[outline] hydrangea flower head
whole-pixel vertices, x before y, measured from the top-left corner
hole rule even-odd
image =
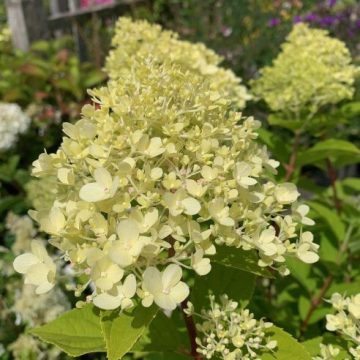
[[[282,46],[282,50],[271,66],[267,66],[260,70],[260,77],[253,82],[253,91],[255,95],[265,100],[271,110],[291,114],[300,115],[305,110],[311,114],[316,113],[323,105],[335,104],[345,99],[352,99],[354,92],[354,81],[359,72],[358,68],[351,64],[351,55],[343,42],[335,38],[331,38],[326,30],[314,29],[303,23],[297,23]]]
[[[0,103],[0,151],[5,151],[12,147],[16,142],[19,134],[25,133],[28,128],[30,124],[30,119],[21,109],[17,104],[5,103]]]
[[[247,100],[252,99],[246,88],[240,84],[241,80],[230,70],[218,66],[221,62],[223,58],[201,43],[192,43],[179,39],[177,34],[171,31],[165,31],[158,25],[151,24],[145,21],[137,21],[135,22],[128,18],[120,18],[116,26],[115,35],[112,42],[114,48],[110,53],[107,60],[106,70],[112,80],[118,78],[131,69],[131,63],[134,56],[152,57],[156,58],[156,62],[161,63],[170,60],[172,63],[181,65],[182,68],[203,76],[211,81],[210,87],[214,92],[218,92],[223,96],[230,98],[234,104],[239,108],[244,108]]]
[[[39,209],[30,213],[41,229],[52,236],[51,242],[73,266],[77,273],[87,278],[95,289],[89,299],[102,308],[127,307],[137,295],[145,307],[153,303],[170,311],[190,293],[188,286],[183,280],[184,268],[202,277],[211,271],[211,257],[221,245],[255,251],[259,256],[259,265],[286,273],[285,256],[298,256],[297,249],[302,242],[296,233],[302,226],[291,209],[299,195],[294,184],[276,184],[272,177],[279,163],[270,158],[265,148],[256,142],[260,123],[252,118],[244,118],[234,110],[233,99],[214,89],[212,78],[165,57],[160,61],[155,57],[125,50],[131,53],[128,71],[122,71],[104,87],[90,91],[94,104],[83,107],[81,120],[74,124],[65,124],[63,142],[56,153],[41,155],[34,163],[33,174],[40,178],[53,178],[55,186],[48,189],[54,197],[51,209]],[[129,34],[130,39],[124,38],[124,51],[129,45],[133,38]]]
[[[225,294],[220,299],[220,303],[215,303],[215,296],[210,296],[210,310],[202,310],[201,314],[196,314],[192,308],[192,305],[188,306],[186,313],[196,315],[204,321],[196,325],[198,333],[202,335],[196,339],[198,346],[198,352],[203,355],[207,359],[219,358],[227,360],[241,360],[260,359],[261,352],[271,351],[277,347],[277,341],[272,339],[266,335],[266,329],[270,328],[273,324],[262,319],[257,321],[248,309],[242,309],[238,307],[238,303],[229,299]]]

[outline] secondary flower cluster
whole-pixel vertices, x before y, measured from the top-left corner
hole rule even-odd
[[[326,315],[326,329],[329,331],[335,332],[350,343],[348,350],[354,360],[360,360],[360,293],[356,295],[347,297],[335,292],[329,301],[335,311],[335,314],[330,314]],[[321,356],[314,357],[314,360],[331,360],[336,359],[336,357],[339,353],[339,349],[331,345],[326,346],[321,344]]]
[[[116,79],[124,75],[124,73],[131,71],[131,65],[134,57],[140,56],[145,58],[149,56],[155,58],[157,63],[161,64],[165,61],[170,61],[174,64],[179,64],[186,71],[190,71],[196,74],[200,75],[209,80],[211,90],[217,92],[222,96],[231,99],[232,103],[238,108],[243,109],[247,100],[252,99],[246,88],[246,87],[240,84],[241,80],[230,70],[217,66],[222,62],[223,58],[201,43],[191,43],[187,41],[179,40],[178,35],[171,31],[165,31],[158,25],[149,23],[145,21],[133,21],[127,18],[120,18],[116,25],[115,35],[112,42],[114,48],[110,53],[107,59],[106,70],[111,79]]]
[[[207,359],[220,358],[226,360],[248,360],[253,359],[260,360],[261,352],[272,350],[277,347],[277,342],[266,335],[266,332],[273,324],[262,319],[257,321],[248,309],[240,309],[237,302],[231,300],[224,294],[220,299],[220,304],[215,302],[215,297],[210,295],[210,310],[202,310],[201,314],[195,314],[190,303],[186,312],[190,315],[195,315],[203,319],[203,323],[196,325],[198,332],[201,333],[201,338],[196,339],[198,346],[197,351]]]
[[[301,232],[302,225],[312,225],[312,221],[306,217],[309,207],[295,203],[299,195],[295,185],[288,183],[277,184],[272,178],[279,163],[269,157],[266,148],[256,142],[259,122],[233,111],[232,100],[213,90],[211,79],[165,59],[160,64],[157,59],[133,55],[130,71],[120,72],[118,79],[110,81],[107,86],[90,92],[96,105],[86,105],[83,109],[83,118],[74,124],[64,124],[65,137],[58,151],[53,154],[43,154],[34,162],[33,175],[53,180],[47,191],[55,196],[51,209],[41,209],[30,214],[39,222],[41,230],[52,236],[51,244],[58,248],[71,263],[75,272],[89,281],[76,289],[79,294],[90,283],[95,292],[87,299],[102,309],[126,308],[132,305],[132,298],[137,294],[144,306],[149,306],[154,302],[163,309],[172,310],[189,295],[188,285],[181,281],[183,268],[194,270],[198,275],[206,275],[211,269],[209,256],[216,254],[216,246],[230,246],[258,252],[260,266],[269,266],[286,275],[285,256],[293,255],[308,263],[317,261],[317,245],[313,244],[311,232]],[[21,255],[15,262],[19,271],[26,274],[27,281],[36,284],[39,292],[49,288],[54,279],[54,265],[34,241],[32,254]]]
[[[5,103],[0,103],[0,151],[5,151],[12,147],[16,142],[19,134],[25,133],[28,128],[30,123],[30,119],[21,109],[17,104]]]
[[[272,66],[265,67],[260,72],[260,79],[253,81],[253,92],[259,97],[264,99],[272,110],[299,115],[306,109],[308,113],[312,114],[316,112],[323,106],[329,104],[335,104],[345,99],[351,99],[354,93],[354,80],[359,71],[351,62],[351,57],[350,53],[342,41],[329,37],[328,32],[324,30],[314,29],[303,23],[295,25],[287,40],[282,46],[282,51],[274,61]]]

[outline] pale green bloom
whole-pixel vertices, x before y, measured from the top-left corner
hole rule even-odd
[[[207,48],[201,43],[192,43],[179,39],[177,34],[171,31],[164,30],[158,25],[151,24],[145,21],[138,21],[134,22],[127,18],[120,18],[116,25],[116,29],[112,44],[114,48],[110,53],[107,59],[106,69],[111,79],[116,79],[123,76],[124,73],[131,71],[133,58],[151,56],[159,63],[166,61],[170,61],[181,66],[184,71],[190,71],[209,79],[211,83],[211,90],[214,91],[213,97],[225,97],[231,99],[234,104],[240,108],[244,108],[247,100],[252,99],[244,85],[240,84],[241,80],[230,70],[225,69],[218,66],[223,59],[213,51]]]
[[[244,118],[234,110],[233,99],[225,88],[220,91],[214,77],[192,68],[185,56],[185,64],[172,58],[195,46],[181,42],[165,32],[165,36],[173,47],[183,49],[167,55],[163,52],[151,54],[145,49],[133,51],[138,26],[162,34],[160,30],[145,23],[134,24],[127,20],[120,20],[120,33],[125,30],[121,26],[135,27],[134,32],[124,34],[119,61],[123,64],[116,76],[104,87],[89,91],[96,105],[85,105],[82,111],[82,119],[74,124],[64,124],[65,135],[57,153],[40,155],[33,168],[33,175],[43,179],[57,179],[47,190],[54,197],[51,206],[32,211],[31,215],[40,225],[41,229],[52,236],[51,244],[58,248],[63,259],[70,261],[75,273],[93,287],[93,293],[88,299],[103,308],[124,307],[132,301],[131,292],[123,281],[131,274],[136,277],[136,296],[147,306],[154,302],[159,306],[170,310],[183,300],[189,288],[178,278],[179,288],[174,292],[159,281],[155,288],[147,280],[154,277],[158,280],[171,269],[181,269],[173,274],[182,276],[181,265],[203,276],[211,270],[211,256],[215,254],[218,246],[231,246],[235,249],[254,250],[259,254],[258,265],[271,267],[286,275],[285,256],[297,256],[297,238],[301,232],[303,220],[287,213],[300,194],[292,184],[276,184],[272,178],[279,163],[271,159],[265,148],[256,142],[260,123],[252,118]],[[259,235],[275,224],[280,230],[259,243]],[[203,57],[216,55],[204,47],[196,45]],[[153,42],[148,48],[158,47],[157,42]],[[147,32],[140,35],[146,41]]]
[[[348,345],[347,349],[351,355],[353,360],[360,360],[360,293],[352,296],[344,296],[338,293],[334,293],[328,302],[332,304],[335,313],[326,315],[326,329],[329,331],[336,332],[337,335],[347,341]],[[338,349],[332,346],[332,344],[326,346],[321,344],[320,356],[313,357],[313,360],[336,360],[339,353]]]
[[[199,336],[196,340],[198,347],[197,351],[207,359],[219,358],[227,360],[240,360],[261,359],[261,352],[271,351],[277,347],[277,341],[272,339],[264,332],[273,324],[262,319],[257,321],[248,309],[241,309],[237,302],[231,300],[224,294],[220,299],[220,303],[215,303],[215,296],[210,296],[210,309],[203,309],[200,315],[196,313],[192,304],[188,302],[188,306],[185,312],[189,315],[195,315],[202,319],[202,323],[196,324]]]
[[[264,99],[272,111],[279,111],[294,117],[304,114],[313,114],[326,105],[335,104],[343,100],[352,98],[354,93],[354,81],[359,69],[352,65],[350,52],[342,41],[330,37],[327,31],[323,30],[310,28],[307,24],[301,23],[295,25],[293,29],[282,46],[282,50],[271,66],[267,66],[260,70],[260,78],[252,82],[252,88],[255,95]]]

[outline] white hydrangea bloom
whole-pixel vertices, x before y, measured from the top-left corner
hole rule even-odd
[[[71,263],[76,275],[92,287],[93,294],[87,298],[101,307],[124,307],[132,298],[134,281],[124,283],[132,273],[136,278],[136,298],[147,306],[154,302],[164,309],[174,309],[188,292],[188,287],[181,280],[183,267],[199,275],[206,275],[211,269],[211,256],[215,255],[219,246],[232,246],[235,253],[238,249],[251,250],[257,254],[259,266],[267,266],[284,274],[288,273],[285,261],[287,256],[300,256],[297,252],[304,219],[289,212],[299,195],[295,185],[275,183],[273,176],[279,163],[271,159],[266,149],[256,141],[260,122],[251,118],[244,118],[235,109],[231,89],[219,79],[222,71],[217,71],[216,82],[213,76],[205,76],[197,65],[194,70],[189,62],[174,61],[163,52],[161,61],[147,52],[130,50],[136,34],[132,34],[120,45],[130,53],[115,55],[130,59],[106,86],[90,92],[95,105],[85,105],[82,111],[82,119],[74,124],[65,124],[63,142],[56,153],[40,155],[33,165],[33,176],[51,180],[48,191],[53,196],[52,205],[31,212],[31,216],[40,224],[40,229],[51,235],[51,244],[58,248],[62,257]],[[169,40],[174,48],[182,43],[171,33]],[[147,24],[139,24],[141,36],[147,38],[141,29],[152,28]],[[199,46],[200,54],[214,54]],[[124,20],[121,26],[132,27],[130,20]],[[308,252],[316,252],[315,247],[308,245]],[[155,285],[150,285],[150,279],[155,279]]]
[[[200,335],[196,340],[198,347],[197,351],[207,359],[219,358],[227,360],[240,360],[261,359],[261,352],[271,351],[277,347],[277,341],[272,339],[266,335],[265,330],[271,327],[272,323],[254,319],[254,316],[246,309],[239,308],[238,303],[229,299],[225,294],[220,299],[220,304],[215,302],[215,296],[210,296],[210,310],[202,310],[201,314],[197,314],[194,310],[193,306],[190,302],[185,312],[189,315],[195,315],[202,319],[202,324],[195,324]]]
[[[30,119],[21,109],[17,104],[7,103],[0,103],[0,151],[4,151],[10,148],[16,143],[18,135],[26,132],[30,124]]]
[[[335,313],[326,315],[326,329],[336,333],[348,342],[348,351],[352,357],[353,360],[360,360],[360,293],[352,296],[344,296],[338,293],[334,293],[328,302],[332,304]],[[320,356],[314,357],[313,360],[336,360],[339,350],[335,348],[331,345],[327,346],[321,344]]]
[[[174,310],[178,304],[185,300],[189,294],[189,289],[188,285],[181,281],[182,275],[182,271],[181,267],[175,264],[169,264],[162,273],[157,269],[153,267],[150,267],[146,269],[143,275],[143,290],[144,292],[143,305],[147,307],[151,305],[153,301],[160,307],[165,310]]]
[[[38,294],[46,293],[54,287],[55,283],[56,266],[51,258],[48,254],[42,242],[38,240],[33,240],[31,243],[31,252],[20,255],[15,259],[13,265],[15,270],[20,273],[25,274],[25,284],[30,284],[36,286],[35,292]]]

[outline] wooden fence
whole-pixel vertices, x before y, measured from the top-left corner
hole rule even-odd
[[[50,0],[49,9],[44,6],[44,0],[5,0],[8,22],[12,35],[13,43],[16,48],[27,51],[32,42],[41,39],[48,39],[66,34],[72,34],[78,54],[81,60],[87,60],[89,53],[84,34],[84,26],[90,23],[91,31],[92,57],[96,65],[100,66],[102,58],[101,49],[101,40],[99,34],[101,21],[105,18],[114,21],[120,15],[126,11],[133,11],[137,3],[142,2],[142,0]]]

